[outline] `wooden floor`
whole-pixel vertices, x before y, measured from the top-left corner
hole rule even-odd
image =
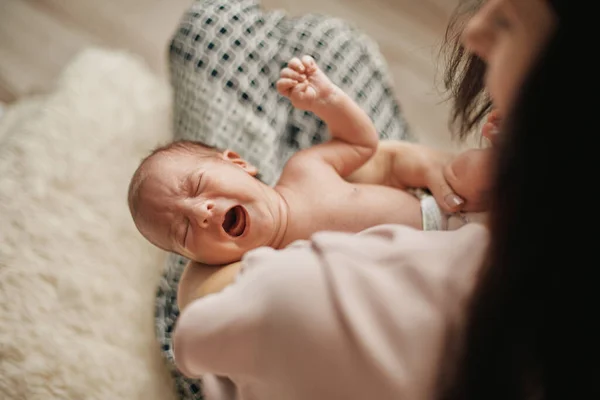
[[[64,65],[79,51],[88,46],[100,46],[128,50],[140,54],[156,72],[166,79],[166,47],[179,19],[191,0],[0,0],[0,102],[9,103],[23,96],[48,90]],[[458,0],[262,0],[263,7],[288,10],[291,14],[318,12],[337,16],[350,20],[369,34],[378,42],[394,76],[398,97],[410,124],[423,142],[440,147],[452,147],[447,130],[447,106],[440,95],[438,78],[441,71],[436,68],[438,52],[448,18]]]

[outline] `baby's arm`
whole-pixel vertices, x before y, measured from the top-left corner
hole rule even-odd
[[[394,140],[380,141],[376,154],[362,167],[346,178],[350,182],[359,183],[378,184],[403,189],[428,188],[440,206],[447,212],[454,212],[460,209],[464,201],[454,191],[444,176],[445,169],[454,156],[450,153],[438,150],[418,144]]]
[[[439,206],[443,208],[445,212],[468,211],[479,212],[487,210],[489,193],[491,180],[489,176],[493,154],[491,149],[470,149],[456,155],[417,144],[401,141],[389,140],[381,142],[375,155],[363,166],[346,178],[350,182],[384,185],[401,189],[418,188],[427,188],[431,192]]]
[[[396,140],[385,140],[380,142],[375,155],[359,169],[346,178],[349,182],[375,184],[395,187],[400,189],[428,187],[430,181],[429,176],[433,171],[443,168],[445,164],[451,160],[452,154],[433,149],[419,144]]]
[[[310,56],[304,56],[302,60],[295,58],[288,63],[288,67],[281,70],[281,77],[277,84],[278,91],[283,95],[289,98],[295,107],[312,112],[326,123],[330,132],[332,140],[299,152],[295,157],[314,157],[319,158],[334,168],[342,177],[346,177],[364,164],[376,151],[379,138],[374,125],[367,114],[345,93],[338,87],[333,84]]]

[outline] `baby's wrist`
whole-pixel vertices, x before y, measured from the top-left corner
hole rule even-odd
[[[323,114],[327,112],[332,109],[339,109],[340,106],[343,106],[342,101],[347,95],[337,86],[331,83],[331,88],[325,93],[321,94],[314,100],[310,111],[316,114]]]

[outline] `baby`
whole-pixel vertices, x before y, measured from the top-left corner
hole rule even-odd
[[[420,229],[423,225],[419,200],[401,188],[427,186],[431,160],[445,160],[444,156],[414,144],[394,142],[381,142],[370,118],[351,98],[329,80],[311,57],[293,58],[281,72],[276,90],[290,99],[294,107],[314,113],[326,123],[332,140],[295,153],[287,162],[276,185],[271,187],[256,179],[257,170],[232,150],[220,151],[192,141],[179,141],[157,149],[141,163],[131,179],[128,201],[133,220],[140,233],[153,244],[167,251],[174,252],[200,263],[218,265],[239,261],[244,253],[261,246],[281,248],[299,239],[307,239],[314,232],[325,230],[356,232],[384,223],[404,224]]]

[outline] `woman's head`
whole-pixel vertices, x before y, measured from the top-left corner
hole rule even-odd
[[[461,41],[466,50],[484,63],[486,72],[484,81],[487,92],[496,110],[502,115],[506,115],[516,99],[517,93],[533,63],[553,31],[556,21],[556,16],[552,8],[548,6],[547,0],[487,0],[468,22],[463,31]]]
[[[510,15],[515,15],[510,9],[520,5],[531,7],[531,2],[501,2],[490,0],[462,0],[456,9],[447,28],[443,50],[445,57],[444,85],[451,98],[451,128],[461,139],[478,128],[481,121],[492,108],[492,102],[496,108],[504,105],[498,105],[493,92],[499,92],[501,103],[505,97],[501,80],[506,77],[523,69],[525,65],[510,65],[506,70],[492,71],[494,79],[486,79],[488,65],[492,56],[498,62],[505,56],[504,62],[510,61],[511,55],[503,53],[502,46],[515,37],[506,33],[524,34],[523,30],[532,29],[534,34],[541,33],[537,25],[539,23],[547,25],[552,23],[545,14],[526,19],[530,22],[537,19],[532,26],[520,26],[516,33],[511,26],[506,26]],[[527,57],[516,59],[525,61]],[[501,8],[508,8],[507,12]]]
[[[591,372],[574,360],[598,340],[590,340],[593,331],[585,319],[575,319],[574,309],[594,312],[594,303],[580,299],[588,293],[585,289],[592,261],[583,261],[594,256],[593,249],[570,245],[569,236],[581,230],[579,215],[581,205],[564,182],[590,175],[583,152],[571,135],[582,120],[580,113],[588,105],[582,101],[586,84],[581,82],[594,78],[580,70],[588,63],[575,54],[575,47],[583,39],[572,33],[572,27],[581,21],[572,21],[563,8],[567,1],[533,0],[487,0],[465,28],[463,39],[466,49],[474,51],[486,65],[490,94],[506,114],[498,143],[490,215],[490,247],[472,303],[465,341],[464,358],[455,392],[450,395],[450,399],[529,399],[574,398],[578,396],[563,396],[570,390],[579,390],[591,382],[584,377]]]

